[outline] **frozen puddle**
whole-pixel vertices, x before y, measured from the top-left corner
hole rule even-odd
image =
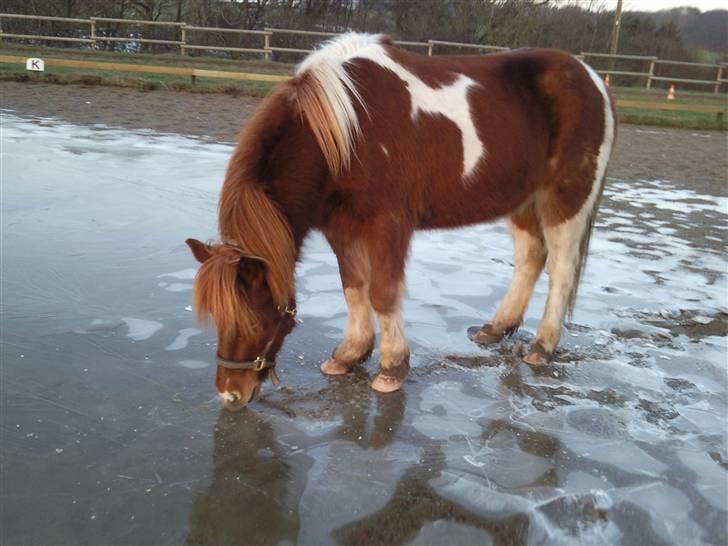
[[[193,287],[192,284],[180,283],[173,283],[169,284],[165,282],[161,282],[157,285],[170,292],[180,292],[191,291]]]
[[[170,351],[174,351],[181,350],[187,347],[188,342],[191,337],[203,333],[199,330],[194,328],[185,328],[180,331],[176,339],[164,349]]]
[[[549,276],[541,277],[521,330],[498,345],[482,349],[469,341],[467,331],[491,317],[511,278],[512,244],[502,222],[453,231],[418,233],[413,241],[404,311],[413,367],[402,392],[380,397],[369,389],[378,354],[347,377],[326,378],[317,369],[343,335],[347,315],[335,258],[319,233],[308,238],[297,271],[299,326],[287,340],[277,360],[282,386],[265,385],[258,401],[238,413],[222,411],[215,390],[216,333],[195,328],[189,292],[198,267],[183,240],[215,237],[217,198],[231,148],[182,137],[22,119],[4,112],[2,138],[4,187],[0,206],[3,235],[2,368],[2,447],[9,471],[3,475],[4,536],[11,543],[174,544],[574,544],[728,544],[728,486],[726,340],[728,329],[725,239],[728,217],[727,200],[660,180],[608,180],[576,308],[553,364],[532,369],[520,360],[539,323]]]
[[[195,360],[182,360],[177,363],[182,367],[190,369],[202,369],[211,365],[207,362]]]
[[[197,274],[197,270],[189,268],[169,273],[165,273],[158,275],[158,278],[172,278],[182,280],[193,280]]]
[[[157,332],[163,328],[162,324],[156,321],[134,318],[122,318],[123,322],[128,326],[128,337],[135,341],[141,341],[149,339]]]

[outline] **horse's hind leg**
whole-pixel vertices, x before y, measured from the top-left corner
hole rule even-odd
[[[556,197],[547,198],[542,201],[539,210],[541,216],[545,241],[548,254],[547,264],[549,275],[549,289],[543,317],[539,326],[536,339],[529,352],[523,359],[528,363],[534,365],[546,364],[551,358],[559,341],[564,320],[574,303],[581,274],[586,258],[593,221],[603,181],[599,180],[584,189],[589,193],[576,212],[569,211],[566,203],[559,202]]]
[[[512,279],[507,292],[499,306],[492,321],[485,324],[475,336],[474,341],[483,344],[498,342],[505,336],[515,331],[521,323],[536,282],[543,269],[546,257],[546,249],[539,219],[532,205],[509,217],[509,225],[514,244],[514,270]]]
[[[337,257],[344,293],[348,308],[348,319],[346,333],[343,341],[334,351],[331,357],[321,365],[321,372],[330,375],[339,375],[351,371],[353,367],[367,359],[372,352],[374,341],[374,334],[371,303],[369,298],[370,262],[365,245],[361,242],[326,235]]]

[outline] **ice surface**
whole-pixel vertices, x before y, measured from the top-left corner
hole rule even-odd
[[[401,394],[380,397],[368,389],[378,354],[348,377],[324,378],[317,369],[343,335],[347,315],[335,258],[321,234],[309,236],[296,271],[300,325],[287,339],[277,361],[282,387],[264,386],[259,401],[237,414],[221,411],[214,384],[215,331],[196,330],[188,291],[198,267],[183,240],[215,238],[217,197],[232,147],[177,136],[23,119],[4,112],[2,134],[2,192],[3,266],[2,339],[3,456],[13,470],[2,482],[9,499],[6,532],[13,543],[333,543],[726,544],[727,379],[726,374],[726,199],[664,181],[609,179],[577,305],[553,364],[535,369],[520,362],[545,305],[548,276],[540,278],[520,332],[488,349],[471,344],[465,332],[491,318],[513,272],[512,244],[503,223],[415,235],[407,268],[408,290],[403,306],[413,368]],[[39,509],[53,525],[38,525]]]
[[[448,521],[439,520],[434,522],[425,524],[421,529],[418,534],[409,544],[409,546],[426,546],[452,544],[487,546],[493,545],[493,537],[486,531],[473,527],[457,523],[453,523]]]
[[[172,343],[165,347],[165,350],[170,351],[174,351],[181,350],[187,347],[188,342],[191,337],[203,333],[199,330],[194,328],[185,328],[180,330],[178,335]]]
[[[169,273],[163,273],[157,276],[159,278],[163,278],[170,277],[175,279],[186,280],[193,280],[197,274],[197,270],[190,268],[185,269]]]
[[[178,292],[191,291],[193,287],[191,284],[183,283],[171,283],[164,287],[165,290],[171,292]]]
[[[127,336],[136,341],[141,341],[149,339],[157,332],[163,328],[162,324],[156,321],[136,318],[130,318],[126,317],[121,319],[126,323],[128,330]]]
[[[315,462],[308,474],[307,484],[299,503],[299,512],[303,525],[298,537],[298,544],[323,544],[329,542],[331,531],[371,515],[386,507],[404,471],[421,457],[421,450],[412,446],[396,442],[380,450],[362,450],[345,441],[334,441],[326,445],[308,452]],[[352,483],[358,484],[352,489]]]
[[[210,366],[209,362],[205,362],[196,360],[183,360],[178,362],[179,366],[190,369],[201,369]]]

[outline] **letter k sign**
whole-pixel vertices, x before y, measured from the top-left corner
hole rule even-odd
[[[44,61],[39,58],[28,58],[26,61],[26,70],[31,71],[37,71],[41,72],[44,71]]]

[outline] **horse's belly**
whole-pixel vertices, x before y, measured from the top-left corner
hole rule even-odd
[[[460,180],[448,182],[446,188],[440,188],[432,192],[427,192],[423,203],[418,212],[418,229],[430,229],[451,228],[493,221],[509,215],[527,203],[533,196],[536,186],[527,176],[520,176],[514,179],[491,181],[484,178],[474,179],[469,185]]]

